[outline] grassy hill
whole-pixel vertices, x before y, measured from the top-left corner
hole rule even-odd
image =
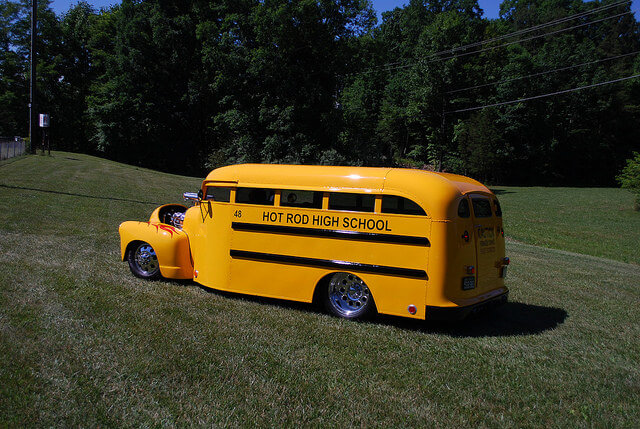
[[[119,257],[117,225],[126,219],[146,219],[157,203],[178,201],[182,191],[195,190],[201,179],[164,174],[81,155],[56,152],[53,157],[29,156],[0,165],[0,204],[3,209],[0,243],[0,425],[77,426],[223,425],[294,426],[304,425],[433,426],[635,426],[640,418],[640,314],[640,270],[634,265],[510,241],[507,251],[513,262],[507,281],[513,301],[495,312],[456,324],[414,322],[385,316],[368,323],[349,322],[315,312],[309,306],[208,292],[191,282],[147,282],[134,278]],[[586,216],[576,223],[551,213],[558,206],[552,204],[544,216],[534,199],[547,200],[544,189],[505,188],[502,198],[509,234],[522,241],[540,236],[520,217],[535,212],[553,232],[585,227],[594,223]],[[616,190],[599,190],[602,196],[591,202],[584,193],[584,206],[605,210],[603,198],[618,200]],[[572,250],[581,237],[550,244]],[[617,231],[616,216],[606,216],[595,224],[612,220],[606,228]],[[629,232],[638,243],[639,228]],[[548,233],[544,239],[549,241],[558,234]]]
[[[606,188],[590,188],[498,187],[492,190],[498,195],[503,207],[506,234],[511,238],[526,243],[608,258],[640,265],[640,213],[632,210],[634,195],[625,190]]]

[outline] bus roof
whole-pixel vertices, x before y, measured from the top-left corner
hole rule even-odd
[[[460,196],[474,192],[491,194],[490,190],[479,182],[464,176],[446,173],[439,173],[413,169],[340,166],[316,166],[273,164],[238,164],[219,168],[212,171],[205,179],[205,183],[218,182],[233,183],[239,186],[286,189],[302,189],[337,192],[365,192],[386,193],[408,197],[419,203],[433,218],[451,218],[453,202],[457,202]]]

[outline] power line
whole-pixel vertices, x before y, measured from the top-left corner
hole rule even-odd
[[[624,0],[619,2],[597,8],[545,23],[493,38],[461,46],[439,51],[429,55],[423,59],[415,60],[409,63],[405,61],[399,61],[387,63],[358,72],[347,74],[347,76],[357,74],[366,74],[374,71],[378,69],[384,69],[384,71],[390,71],[410,67],[425,60],[433,60],[426,63],[454,58],[473,54],[483,52],[487,50],[495,49],[517,43],[566,31],[624,15],[633,12],[629,11],[625,12],[598,20],[538,35],[528,38],[510,42],[493,47],[485,48],[466,53],[444,57],[434,58],[444,54],[452,54],[455,52],[501,40],[562,23],[586,16],[590,14],[598,12],[625,4],[630,2],[630,0]]]
[[[635,51],[629,53],[606,58],[574,65],[564,67],[523,76],[487,83],[454,90],[446,92],[446,94],[452,94],[474,89],[490,86],[493,86],[514,81],[540,76],[548,74],[567,70],[584,66],[617,59],[640,53],[640,51]]]
[[[588,15],[629,3],[632,1],[630,0],[623,0],[618,2],[607,5],[605,5],[583,12],[578,13],[537,25],[516,31],[508,34],[456,47],[439,51],[429,55],[428,58],[442,54],[450,54],[461,50],[465,50],[469,48],[497,41],[538,30],[544,28],[587,16]],[[403,63],[406,61],[399,61],[388,63],[385,65],[394,65]]]
[[[478,110],[490,107],[494,107],[522,102],[537,99],[553,96],[571,92],[610,84],[635,78],[640,77],[640,74],[634,75],[617,79],[590,85],[544,94],[520,99],[513,100],[497,103],[456,110],[444,112],[444,114],[458,113],[470,111]]]
[[[541,37],[545,37],[593,24],[625,15],[636,12],[637,11],[628,11],[597,20],[557,30],[539,35],[504,43],[496,46],[488,47],[473,51],[456,54],[446,57],[440,57],[425,61],[418,61],[400,66],[387,68],[383,71],[389,71],[411,67],[419,63],[424,64],[428,64],[437,61],[444,61],[450,59],[462,57],[479,53],[503,47],[536,39]]]
[[[561,18],[531,27],[513,32],[506,35],[498,36],[494,38],[472,43],[458,47],[455,47],[449,50],[443,50],[430,55],[435,56],[446,53],[452,53],[472,47],[479,46],[493,42],[516,36],[517,35],[524,34],[544,28],[580,18],[598,12],[632,2],[629,0],[623,0],[616,3],[606,5],[587,11]]]

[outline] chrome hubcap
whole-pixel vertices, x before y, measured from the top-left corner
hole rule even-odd
[[[156,254],[154,250],[149,244],[144,243],[139,245],[135,252],[134,258],[136,263],[141,271],[146,275],[152,275],[158,270],[159,266],[158,260]]]
[[[365,283],[358,277],[352,274],[346,273],[335,273],[330,280],[328,294],[331,305],[340,313],[346,316],[349,316],[361,310],[367,303],[371,299],[369,290]]]

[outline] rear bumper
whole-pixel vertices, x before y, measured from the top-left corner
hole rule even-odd
[[[504,304],[508,301],[508,296],[509,292],[508,290],[503,293],[481,302],[472,305],[461,307],[444,307],[426,306],[426,311],[425,315],[427,320],[461,320],[472,314],[477,313],[489,308],[494,308]]]

